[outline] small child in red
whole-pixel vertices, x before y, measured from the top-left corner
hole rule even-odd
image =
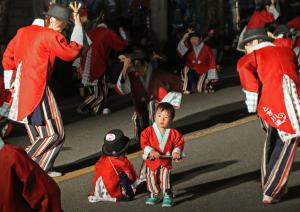
[[[178,160],[182,158],[182,153],[184,145],[184,140],[182,135],[178,131],[174,129],[169,127],[175,115],[175,111],[173,107],[170,103],[163,102],[158,105],[155,112],[155,123],[143,130],[140,141],[143,152],[143,157],[145,160],[146,168],[146,175],[147,187],[150,192],[150,197],[146,201],[146,205],[153,205],[159,202],[159,195],[162,190],[163,196],[163,200],[162,207],[171,207],[173,203],[170,178],[170,174],[172,167],[172,160]]]
[[[132,164],[125,155],[127,149],[129,144],[129,138],[125,136],[122,131],[118,129],[115,129],[110,131],[105,135],[104,142],[102,149],[103,155],[97,162],[95,166],[96,172],[93,179],[94,189],[94,193],[88,196],[89,202],[108,201],[116,202],[118,200],[134,200],[134,193],[135,193],[133,188],[136,181],[137,177],[136,173]]]

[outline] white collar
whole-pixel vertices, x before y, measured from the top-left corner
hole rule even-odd
[[[99,27],[105,28],[108,28],[106,24],[102,23],[101,23],[97,25],[97,29]]]
[[[262,42],[258,44],[253,47],[253,51],[256,50],[269,46],[275,46],[272,42],[264,41],[266,42]]]
[[[32,24],[33,25],[44,27],[45,25],[44,20],[39,18],[38,18],[34,20]]]

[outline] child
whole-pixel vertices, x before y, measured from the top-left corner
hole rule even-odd
[[[170,180],[170,172],[172,168],[172,159],[177,160],[181,159],[181,156],[184,145],[184,141],[182,135],[178,131],[174,129],[170,129],[169,127],[175,115],[175,111],[173,107],[170,103],[163,102],[159,104],[156,109],[154,119],[155,121],[153,125],[148,127],[142,132],[140,141],[143,152],[143,156],[147,169],[146,173],[147,177],[147,187],[150,192],[150,197],[146,201],[146,205],[152,205],[156,204],[159,200],[159,194],[161,190],[163,194],[163,200],[162,207],[171,207],[173,203]]]
[[[96,164],[96,173],[93,180],[94,188],[94,193],[88,196],[89,202],[108,201],[117,202],[115,201],[123,199],[128,200],[133,200],[134,198],[133,184],[137,179],[135,170],[133,166],[130,162],[125,155],[127,149],[129,144],[129,138],[125,136],[122,131],[118,129],[115,129],[110,131],[105,135],[104,139],[104,143],[102,149],[103,155]]]

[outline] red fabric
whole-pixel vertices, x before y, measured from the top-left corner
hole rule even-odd
[[[5,92],[4,83],[4,79],[0,74],[0,107],[1,107],[5,99]]]
[[[283,75],[287,75],[295,82],[298,92],[298,96],[300,93],[300,80],[297,74],[297,67],[294,58],[294,53],[290,48],[269,46],[257,50],[249,54],[242,57],[238,62],[237,67],[243,88],[247,91],[260,93],[260,96],[258,106],[258,115],[264,120],[272,126],[283,131],[290,133],[295,133],[289,119],[285,105],[282,83]],[[282,114],[286,116],[286,120],[282,125],[277,126],[272,118],[268,113],[269,109],[276,115]]]
[[[202,74],[206,73],[211,69],[215,69],[216,67],[215,58],[213,52],[211,48],[204,44],[202,48],[202,49],[198,55],[197,59],[194,51],[191,51],[187,54],[186,59],[186,64],[190,69],[195,70],[198,74]]]
[[[28,157],[24,150],[10,145],[5,145],[0,151],[0,168],[1,172],[0,177],[0,212],[30,212],[34,211],[45,212],[57,212],[61,211],[60,193],[60,189],[53,179],[52,179],[33,161]]]
[[[15,37],[11,40],[6,49],[3,56],[3,66],[5,70],[16,70],[19,64],[22,62],[20,82],[20,93],[18,103],[18,114],[17,121],[22,120],[32,112],[40,102],[44,93],[47,79],[51,75],[52,71],[51,67],[52,67],[55,57],[58,57],[66,61],[72,61],[80,52],[82,46],[74,42],[68,44],[66,39],[62,34],[51,29],[34,25],[30,25],[19,29]]]
[[[169,136],[163,151],[160,150],[159,146],[159,142],[155,133],[153,126],[148,127],[142,131],[140,141],[141,147],[144,152],[145,146],[150,146],[164,156],[168,151],[172,155],[172,151],[176,148],[180,148],[182,151],[184,147],[184,140],[182,134],[181,134],[175,129],[171,129],[170,132]],[[153,160],[147,159],[145,162],[147,166],[150,170],[154,171],[158,169],[161,165],[169,169],[173,168],[172,167],[172,160],[170,159],[157,159]]]
[[[151,97],[156,100],[160,102],[164,98],[167,93],[171,91],[180,92],[182,91],[182,84],[181,79],[177,76],[168,72],[160,70],[154,70],[152,73],[147,91],[143,85],[139,77],[139,72],[135,71],[129,73],[129,77],[131,86],[132,98],[135,110],[138,116],[148,113],[144,109],[145,99],[148,103]]]
[[[118,175],[122,172],[126,173],[130,181],[134,182],[137,178],[136,173],[132,164],[126,157],[116,157],[102,156],[97,162],[95,166],[96,170],[95,177],[94,175],[93,181],[94,187],[99,177],[102,177],[104,185],[111,197],[119,199],[121,199],[123,196],[120,190],[120,180]]]
[[[299,47],[300,49],[300,36],[296,39],[295,44],[294,48],[295,47]]]
[[[80,67],[81,67],[81,76],[83,73],[86,61],[87,53],[90,48],[92,49],[91,63],[90,68],[90,81],[93,81],[99,79],[105,72],[107,68],[107,64],[108,60],[111,50],[117,51],[121,51],[124,50],[127,45],[127,41],[121,39],[115,32],[110,29],[102,27],[99,27],[92,30],[88,33],[88,35],[92,42],[91,46],[89,47],[87,51],[83,54]]]
[[[281,47],[287,47],[293,49],[294,45],[294,43],[292,39],[288,38],[278,38],[274,40],[273,43],[275,45]]]
[[[297,17],[291,20],[287,23],[287,25],[289,28],[300,29],[300,16]]]
[[[248,23],[247,26],[246,30],[252,29],[254,28],[263,27],[268,23],[273,23],[275,20],[272,14],[270,13],[266,10],[261,10],[263,11],[254,11],[254,12],[250,18]]]

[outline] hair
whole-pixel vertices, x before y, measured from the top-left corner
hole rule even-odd
[[[158,110],[165,111],[167,111],[170,115],[172,120],[174,119],[175,115],[175,110],[172,104],[171,104],[167,102],[161,102],[163,103],[159,103],[156,108],[155,112],[156,114]]]

